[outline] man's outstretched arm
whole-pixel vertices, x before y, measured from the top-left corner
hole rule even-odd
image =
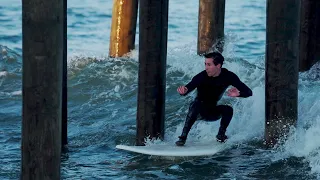
[[[239,77],[233,73],[232,72],[231,79],[231,85],[238,89],[239,93],[240,94],[236,97],[244,97],[244,98],[252,96],[252,94],[253,94],[251,89],[239,79]],[[230,90],[233,91],[235,90]]]
[[[194,90],[199,84],[201,80],[201,76],[199,75],[200,73],[199,74],[192,78],[192,79],[186,86],[182,86],[178,87],[177,91],[178,91],[181,96],[184,96],[188,94]],[[180,93],[183,92],[185,93]]]

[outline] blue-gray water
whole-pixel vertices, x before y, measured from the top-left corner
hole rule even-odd
[[[319,114],[320,100],[317,91],[320,87],[320,67],[317,63],[309,72],[300,73],[299,88],[299,111],[297,128],[293,129],[288,141],[278,148],[268,150],[263,147],[264,123],[264,65],[266,17],[266,0],[226,1],[225,33],[227,40],[224,55],[227,60],[224,66],[238,74],[240,78],[252,88],[254,95],[246,99],[232,99],[225,96],[221,101],[231,103],[236,111],[227,133],[230,137],[231,148],[210,157],[184,158],[162,158],[126,152],[114,149],[117,144],[134,144],[137,91],[138,53],[135,49],[127,60],[108,59],[112,5],[112,0],[86,0],[80,1],[68,0],[68,81],[69,99],[68,103],[69,113],[68,125],[69,151],[63,158],[61,167],[62,179],[320,179],[320,118]],[[21,77],[22,59],[21,0],[1,0],[0,7],[0,179],[18,179],[20,171],[21,111]],[[189,103],[195,94],[182,98],[176,92],[177,86],[187,83],[191,77],[203,69],[203,59],[196,56],[198,0],[171,0],[169,4],[169,18],[167,72],[165,143],[173,143],[180,134]],[[191,132],[189,140],[207,141],[212,140],[217,132],[218,122],[213,123],[197,122]]]

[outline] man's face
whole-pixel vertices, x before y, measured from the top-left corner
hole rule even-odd
[[[221,64],[216,65],[213,63],[213,59],[211,58],[205,58],[205,69],[209,77],[210,76],[214,76],[218,71],[219,73],[220,67],[221,69]]]

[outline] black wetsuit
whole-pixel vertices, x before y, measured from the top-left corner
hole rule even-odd
[[[192,91],[197,87],[197,96],[194,101],[190,104],[188,113],[181,137],[182,139],[186,139],[189,132],[192,126],[197,119],[199,114],[202,119],[209,121],[213,121],[217,120],[221,118],[219,133],[224,135],[225,132],[231,120],[233,115],[233,110],[231,106],[225,105],[217,105],[218,100],[219,101],[226,90],[230,85],[236,87],[240,91],[240,95],[237,97],[248,97],[253,95],[251,89],[242,82],[240,80],[237,75],[230,71],[222,67],[219,76],[213,77],[209,77],[205,71],[200,72],[200,73],[193,77],[192,81],[187,84],[186,86],[188,90],[184,95],[186,95]]]

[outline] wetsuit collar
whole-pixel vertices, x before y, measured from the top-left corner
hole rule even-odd
[[[219,73],[217,74],[219,75],[213,76],[208,76],[210,77],[214,77],[212,78],[220,76],[221,72],[222,72],[222,68],[221,68]]]

